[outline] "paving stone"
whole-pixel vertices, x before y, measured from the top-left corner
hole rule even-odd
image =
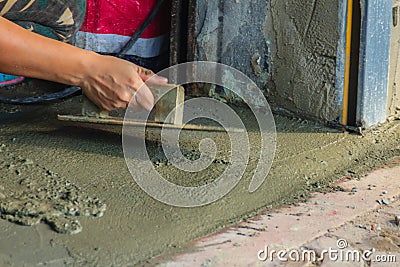
[[[358,256],[358,249],[350,245],[346,239],[329,236],[323,236],[305,244],[305,245],[310,251],[315,251],[318,256],[318,262],[320,262],[321,266],[364,266],[364,262],[361,257],[355,256],[357,254]]]
[[[358,180],[353,180],[337,183],[333,186],[339,186],[345,190],[344,192],[321,193],[314,193],[307,202],[285,207],[272,212],[265,211],[258,217],[229,228],[220,233],[197,240],[187,253],[176,255],[174,259],[162,266],[306,266],[317,266],[310,262],[263,262],[258,259],[257,254],[260,250],[265,250],[266,246],[270,249],[283,249],[287,251],[298,249],[302,246],[321,252],[325,249],[338,249],[338,239],[344,239],[349,245],[342,250],[357,251],[362,251],[374,248],[384,255],[390,253],[400,253],[400,227],[396,225],[395,215],[400,215],[400,202],[398,198],[400,191],[400,164],[376,170]],[[347,261],[339,262],[325,258],[318,266],[366,266],[364,261],[357,262]],[[371,266],[384,266],[380,263],[373,262]],[[381,205],[376,202],[381,199]],[[397,266],[390,264],[385,266]],[[382,192],[387,193],[382,196]]]

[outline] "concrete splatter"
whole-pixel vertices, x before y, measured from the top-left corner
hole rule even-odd
[[[7,147],[3,144],[0,150],[0,171],[2,178],[2,183],[0,186],[0,218],[22,225],[31,226],[43,222],[47,224],[58,233],[75,234],[82,231],[82,227],[77,218],[80,216],[92,216],[101,217],[106,209],[106,205],[96,198],[88,196],[77,186],[71,183],[66,179],[46,168],[36,164],[33,160],[16,155],[7,151]]]

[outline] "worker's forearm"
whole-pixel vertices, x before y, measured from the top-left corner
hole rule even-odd
[[[1,17],[0,18],[0,72],[37,78],[68,84],[73,85],[79,85],[89,68],[88,64],[93,61],[92,59],[97,56],[95,53],[77,48],[73,46],[38,35],[28,31],[13,23]]]
[[[135,98],[141,107],[150,110],[154,104],[154,98],[150,90],[143,82],[154,76],[153,82],[166,83],[166,79],[155,76],[153,72],[127,61],[108,56],[104,56],[88,51],[32,33],[5,19],[0,17],[0,72],[48,80],[66,84],[80,86],[87,97],[100,107],[109,110],[128,107],[133,95],[132,91],[136,91]]]

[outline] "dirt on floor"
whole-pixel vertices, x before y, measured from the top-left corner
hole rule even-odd
[[[77,124],[57,121],[56,114],[78,114],[80,110],[80,95],[73,98],[46,105],[22,106],[1,105],[0,111],[1,183],[0,206],[2,218],[11,222],[0,221],[0,248],[0,261],[15,266],[52,262],[75,265],[102,266],[143,264],[148,259],[161,254],[176,252],[192,240],[254,215],[258,210],[303,200],[309,192],[318,190],[343,176],[356,176],[379,165],[400,154],[400,122],[396,121],[367,132],[362,135],[346,133],[310,122],[276,115],[277,149],[271,171],[260,188],[253,193],[248,193],[248,186],[257,163],[260,134],[249,111],[243,108],[235,108],[247,127],[251,146],[249,164],[242,179],[232,192],[220,200],[206,206],[194,208],[173,207],[154,200],[138,186],[127,168],[121,143],[121,127]],[[229,159],[230,146],[225,133],[186,132],[180,136],[180,144],[193,160],[199,153],[198,146],[202,138],[212,138],[218,146],[217,159],[205,171],[190,174],[184,173],[165,161],[160,154],[160,142],[155,134],[148,142],[148,151],[158,172],[164,174],[168,180],[181,185],[199,186],[214,180],[225,168]],[[31,243],[40,257],[28,257],[26,253]],[[29,225],[38,224],[32,227],[14,226],[12,222]],[[41,246],[35,246],[35,239],[39,238]],[[136,161],[139,167],[143,160],[137,157]]]

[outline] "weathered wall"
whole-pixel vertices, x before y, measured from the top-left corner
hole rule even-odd
[[[336,120],[339,116],[339,110],[337,98],[338,93],[335,89],[335,77],[337,47],[339,38],[338,29],[338,10],[339,0],[315,0],[311,1],[297,0],[268,0],[264,2],[256,0],[247,1],[237,0],[222,0],[216,1],[196,0],[196,31],[194,49],[194,55],[197,60],[207,60],[220,62],[239,69],[251,78],[263,90],[272,106],[285,109],[304,117],[310,117],[326,121]],[[227,98],[234,98],[228,94]]]
[[[271,92],[271,100],[277,105],[299,114],[309,116],[328,121],[336,120],[341,115],[337,100],[338,93],[335,87],[335,76],[337,47],[339,38],[338,29],[339,0],[315,0],[311,1],[297,0],[271,0],[271,24],[272,30],[270,34],[273,46],[272,58],[273,66],[273,79],[275,87]]]
[[[400,0],[393,0],[393,5],[394,9],[393,20],[391,35],[390,61],[389,87],[388,97],[388,111],[387,109],[388,116],[396,117],[400,117],[400,77],[399,73],[400,59]]]
[[[253,80],[268,95],[271,66],[269,43],[267,34],[267,30],[269,7],[267,1],[262,3],[257,0],[244,1],[240,0],[223,0],[217,1],[197,0],[197,9],[195,51],[196,59],[219,62],[234,67],[243,72]],[[235,96],[230,95],[228,91],[219,93],[226,93],[225,97],[229,99],[235,99]],[[253,101],[257,104],[257,98]]]

